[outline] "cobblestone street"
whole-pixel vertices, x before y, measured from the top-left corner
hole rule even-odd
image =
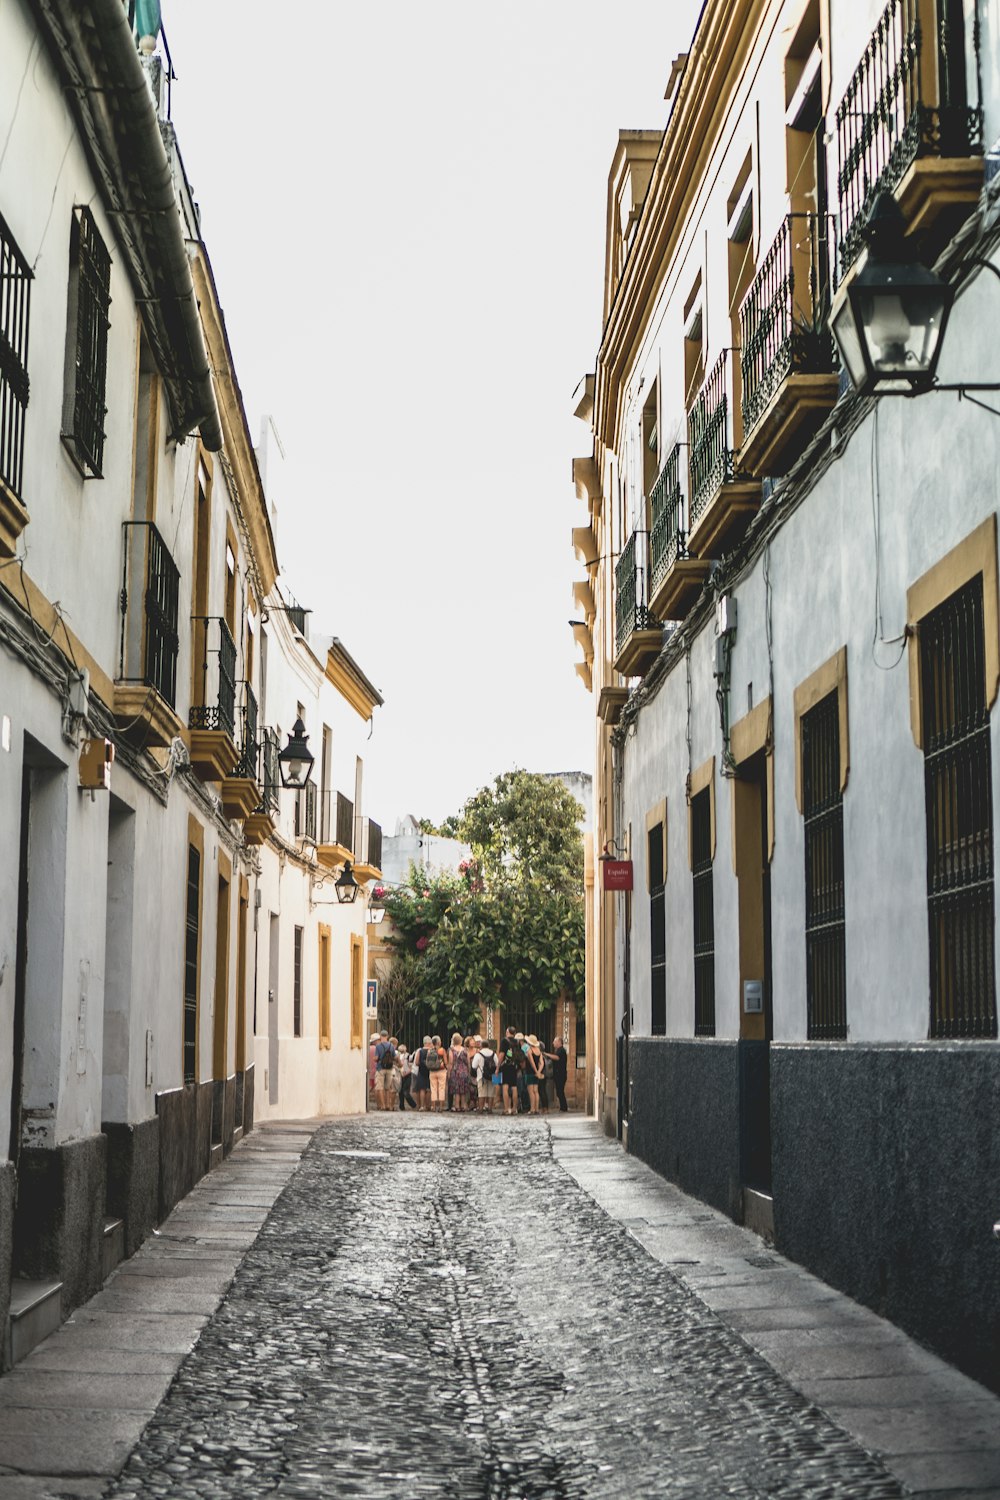
[[[349,1496],[589,1497],[606,1495],[888,1497],[906,1493],[884,1468],[801,1396],[585,1194],[553,1157],[549,1130],[542,1122],[389,1116],[332,1123],[321,1128],[111,1493],[112,1497]]]

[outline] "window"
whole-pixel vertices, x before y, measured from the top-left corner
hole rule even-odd
[[[362,963],[363,955],[363,944],[359,937],[351,936],[351,1048],[361,1048],[363,1039],[364,990],[365,986]]]
[[[71,238],[63,423],[63,441],[85,478],[102,476],[105,434],[104,428],[110,295],[110,256],[88,207],[75,210]]]
[[[183,1077],[185,1084],[196,1082],[197,1052],[200,910],[201,857],[198,848],[189,844],[186,890],[185,974],[184,989],[183,1050]]]
[[[303,928],[295,925],[293,939],[293,1036],[298,1037],[302,1036],[302,960]]]
[[[978,574],[919,621],[919,636],[927,840],[927,878],[930,961],[930,1036],[935,1037],[996,1037],[997,1031],[994,937],[993,843],[989,707],[986,700],[984,604],[983,574]]]
[[[328,1050],[332,1047],[330,976],[330,928],[324,924],[320,924],[318,932],[319,942],[319,1046],[321,1050]]]
[[[0,484],[20,501],[23,473],[24,424],[29,395],[27,364],[31,272],[4,221],[0,216]]]
[[[664,823],[658,822],[647,833],[647,869],[650,900],[651,1025],[651,1035],[666,1035],[666,949]]]
[[[801,717],[802,799],[805,828],[805,879],[807,991],[807,1036],[811,1039],[834,1039],[847,1037],[846,1000],[844,860],[839,693],[836,688]]]
[[[707,787],[691,799],[691,847],[694,921],[695,1035],[715,1036],[713,857],[711,787]]]

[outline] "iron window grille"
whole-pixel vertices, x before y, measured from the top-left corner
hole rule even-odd
[[[199,849],[189,844],[186,892],[183,1039],[183,1078],[185,1084],[196,1082],[197,1043],[198,951],[199,944],[201,859]]]
[[[293,931],[293,1035],[300,1038],[302,1034],[302,969],[303,927],[296,925]]]
[[[696,1036],[715,1036],[714,903],[710,789],[706,788],[691,800],[692,853],[695,1007],[694,1028]]]
[[[677,443],[670,453],[650,493],[650,559],[651,595],[655,593],[676,561],[687,556],[685,525],[681,479],[681,444]]]
[[[843,803],[841,785],[839,692],[835,689],[801,718],[802,787],[805,836],[805,924],[807,975],[807,1037],[811,1039],[841,1039],[847,1036],[846,993]]]
[[[75,209],[71,238],[66,385],[62,440],[85,478],[102,477],[105,437],[104,427],[109,323],[111,258],[90,210],[86,207]]]
[[[889,0],[836,112],[841,273],[845,273],[862,249],[861,231],[878,190],[894,190],[914,160],[921,157],[964,158],[983,154],[979,6],[974,3],[970,57],[963,0]]]
[[[739,477],[735,461],[729,359],[732,350],[724,349],[720,355],[705,381],[688,414],[689,474],[689,529],[693,529],[712,498],[724,483],[728,483]]]
[[[225,618],[196,616],[191,619],[194,626],[194,650],[202,658],[200,703],[191,706],[189,714],[189,728],[224,732],[235,739],[236,669],[236,646]]]
[[[0,215],[0,483],[19,501],[22,495],[25,415],[29,399],[30,385],[27,367],[31,281],[33,276],[5,222]]]
[[[174,709],[176,698],[176,674],[179,643],[178,628],[179,572],[158,529],[151,522],[124,522],[123,527],[125,544],[122,586],[120,596],[121,627],[120,650],[120,681],[140,682],[156,690],[170,707]],[[140,578],[144,580],[142,613],[129,607],[129,585]]]
[[[666,949],[665,882],[663,839],[663,823],[658,823],[647,834],[648,862],[648,877],[650,892],[650,965],[651,987],[651,1035],[658,1036],[666,1035]]]
[[[985,691],[983,584],[981,573],[928,615],[919,625],[927,843],[927,871],[930,971],[930,1036],[963,1038],[997,1036],[994,934],[994,871],[990,723]]]
[[[826,216],[806,213],[787,215],[740,308],[740,352],[743,429],[748,434],[765,410],[784,379],[791,374],[830,373],[834,368],[834,343],[827,324],[831,275],[829,253],[832,223]]]
[[[353,853],[354,847],[354,806],[352,801],[338,791],[336,795],[336,831],[335,842],[343,848],[347,849]]]
[[[616,610],[616,654],[620,653],[631,636],[638,631],[657,629],[659,624],[649,610],[647,594],[646,532],[633,532],[622,551],[615,568],[616,588],[615,604]]]

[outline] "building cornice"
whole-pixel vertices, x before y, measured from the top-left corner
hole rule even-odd
[[[771,0],[706,0],[649,184],[634,239],[611,304],[598,357],[594,429],[597,438],[609,448],[616,449],[622,406],[622,393],[653,302],[671,268],[731,102],[744,77],[744,66]]]
[[[375,708],[383,706],[384,700],[339,640],[335,636],[329,644],[326,667],[326,677],[355,711],[365,720],[371,718]]]
[[[205,334],[212,377],[219,409],[224,445],[238,490],[238,498],[248,530],[261,589],[265,596],[273,587],[279,571],[275,544],[255,451],[248,425],[241,391],[237,379],[227,330],[210,261],[203,243],[194,247],[193,264],[194,284]]]

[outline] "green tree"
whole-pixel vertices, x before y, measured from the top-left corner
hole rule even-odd
[[[497,775],[492,785],[483,788],[467,801],[458,819],[460,836],[470,844],[482,862],[487,881],[521,881],[583,896],[583,842],[579,826],[584,810],[561,781],[519,769]]]

